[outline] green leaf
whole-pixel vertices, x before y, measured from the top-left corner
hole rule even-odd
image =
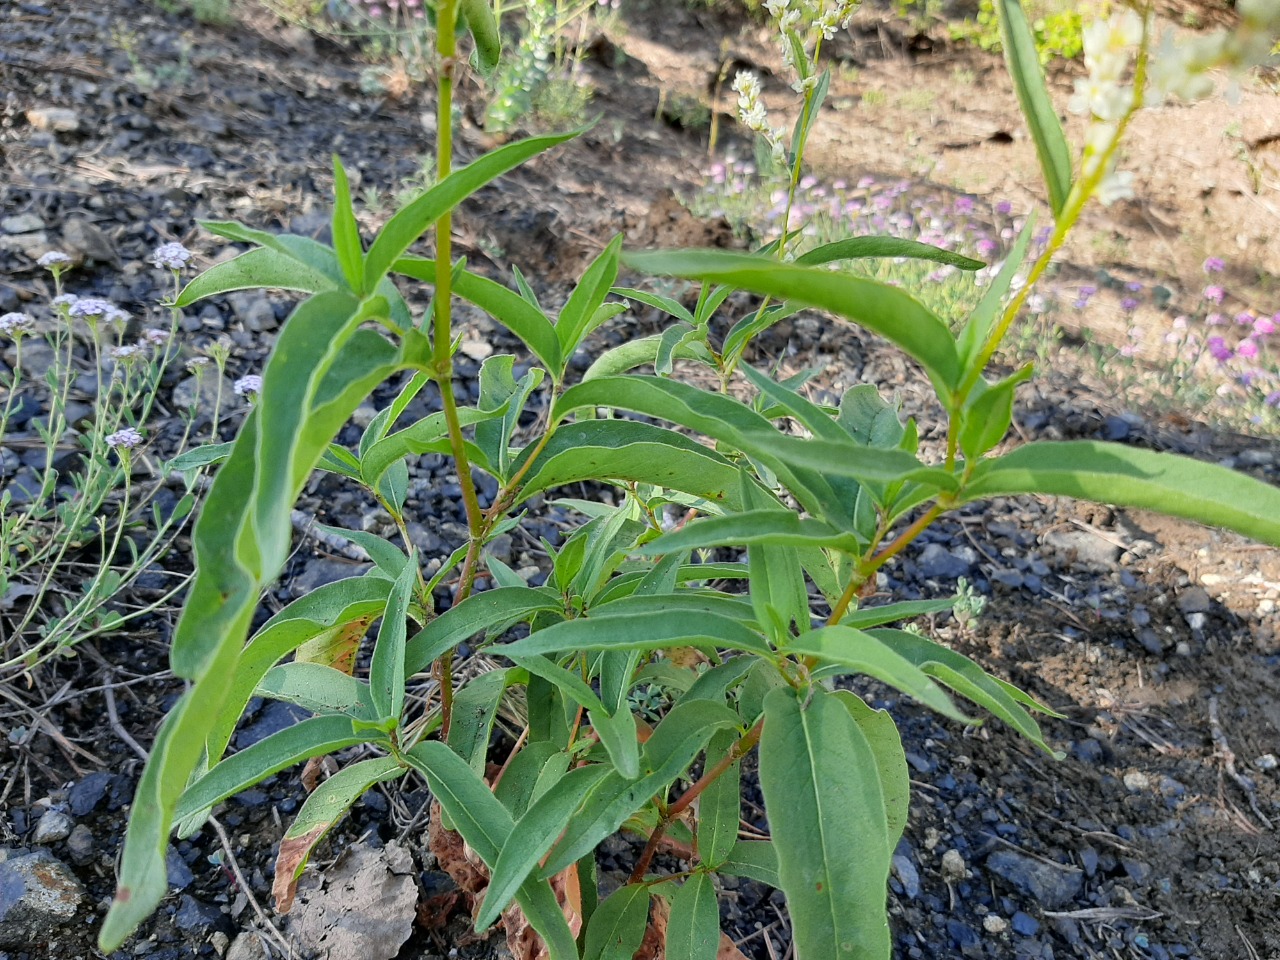
[[[399,720],[403,710],[406,678],[405,660],[408,608],[419,575],[417,553],[414,549],[392,587],[373,652],[370,674],[370,682],[374,703],[383,717]]]
[[[953,719],[966,723],[977,722],[959,711],[944,692],[913,662],[879,640],[875,635],[843,625],[822,627],[792,641],[787,649],[788,653],[815,657],[826,663],[836,664],[876,678],[911,696],[925,705]]]
[[[233,444],[232,442],[205,444],[186,451],[170,460],[165,466],[165,473],[194,471],[203,467],[219,464],[229,457]]]
[[[534,792],[542,771],[552,763],[553,758],[557,758],[557,769],[554,774],[556,779],[563,776],[568,767],[569,757],[554,744],[547,740],[531,740],[510,760],[494,788],[494,794],[515,818],[522,816],[534,798]]]
[[[899,419],[898,407],[883,400],[876,384],[857,384],[846,391],[842,396],[836,421],[856,443],[863,446],[884,449],[898,448],[906,430]]]
[[[1057,114],[1048,93],[1036,46],[1035,35],[1019,0],[996,0],[1002,43],[1006,61],[1020,105],[1036,147],[1049,195],[1050,206],[1056,218],[1063,212],[1072,187],[1072,163],[1071,154]]]
[[[538,154],[577,136],[582,131],[576,130],[569,133],[532,137],[505,145],[483,155],[471,163],[458,169],[403,208],[393,216],[376,238],[366,256],[364,289],[373,289],[431,224],[481,187]]]
[[[983,262],[931,245],[912,240],[889,236],[862,236],[843,239],[821,245],[796,258],[794,262],[802,265],[815,266],[837,261],[866,258],[907,258],[941,263],[968,271],[976,271],[986,266]]]
[[[1013,374],[993,384],[987,383],[983,378],[979,378],[962,414],[960,433],[960,447],[966,458],[976,460],[999,443],[1004,438],[1012,421],[1014,394],[1016,387],[1031,376],[1034,367],[1029,362]]]
[[[954,599],[949,599],[898,602],[874,607],[860,608],[846,614],[839,623],[844,626],[861,629],[873,627],[930,614],[950,611],[954,605]]]
[[[741,760],[734,762],[703,791],[698,803],[697,848],[700,861],[714,870],[729,857],[736,842],[741,814]],[[730,750],[736,746],[738,738],[734,730],[719,731],[711,740],[706,751],[706,767],[710,768],[729,755]]]
[[[525,476],[517,504],[541,490],[589,479],[649,483],[718,502],[736,502],[739,469],[709,448],[672,430],[632,421],[592,421],[562,425],[557,429]],[[513,469],[519,470],[532,449],[516,459]]]
[[[989,675],[970,659],[931,640],[905,631],[883,628],[868,632],[928,674],[958,693],[990,711],[1050,755],[1058,756],[1043,739],[1039,726],[1024,707],[1055,716],[1059,715],[1010,685]]]
[[[454,293],[483,310],[525,343],[557,382],[563,377],[565,363],[555,328],[538,306],[498,283],[466,270],[456,271],[454,278]],[[435,280],[435,260],[417,257],[403,257],[395,262],[393,272],[431,283]]]
[[[437,741],[425,741],[409,750],[404,757],[426,777],[432,792],[458,831],[492,871],[503,848],[510,840],[515,825],[512,817],[473,770],[445,745]],[[561,909],[548,883],[530,877],[520,887],[514,898],[548,949],[550,960],[577,960],[577,948]]]
[[[610,291],[615,295],[638,301],[668,314],[693,326],[699,325],[694,316],[680,302],[670,297],[662,295],[627,287],[615,287]]]
[[[862,731],[876,759],[882,793],[884,798],[887,828],[887,847],[891,858],[903,833],[908,819],[910,791],[910,776],[907,761],[896,724],[886,710],[873,709],[851,691],[835,691],[834,696],[843,704]]]
[[[504,587],[473,595],[434,619],[406,644],[406,672],[411,675],[422,671],[437,658],[480,632],[505,624],[520,622],[540,612],[563,612],[563,604],[557,597],[544,590],[525,587]]]
[[[617,890],[597,907],[586,930],[582,960],[630,960],[640,946],[648,920],[650,896],[648,887],[642,884],[628,884]]]
[[[491,670],[469,681],[454,697],[453,718],[448,737],[448,745],[479,774],[483,775],[495,717],[508,680],[508,670]]]
[[[496,68],[501,58],[501,38],[490,0],[458,0],[458,26],[466,28],[474,40],[475,58],[480,74],[487,76]]]
[[[832,694],[816,689],[804,706],[793,689],[781,688],[770,693],[765,702],[765,724],[759,750],[760,780],[778,859],[781,887],[787,898],[796,953],[801,958],[888,958],[891,944],[885,904],[891,852],[886,843],[888,830],[876,758],[864,734],[845,708]]]
[[[556,333],[560,344],[562,356],[569,358],[597,322],[596,314],[617,278],[622,236],[617,234],[587,268],[560,313],[556,323]]]
[[[335,289],[339,284],[325,273],[300,263],[293,257],[274,249],[264,247],[250,250],[232,259],[215,265],[190,281],[183,289],[175,305],[184,308],[202,299],[234,291],[259,288],[291,290],[312,293]]]
[[[526,657],[531,655],[594,650],[654,650],[674,647],[707,645],[721,648],[743,650],[765,655],[772,651],[760,636],[737,621],[714,613],[686,611],[676,621],[668,612],[660,611],[603,617],[586,617],[557,623],[511,643],[494,645],[488,649],[494,654]]]
[[[792,510],[764,508],[732,513],[724,516],[699,518],[681,528],[664,534],[641,547],[638,552],[649,555],[659,555],[673,551],[731,546],[768,546],[831,547],[856,551],[858,539],[819,520],[801,517]]]
[[[975,362],[993,328],[1013,281],[1023,266],[1034,232],[1035,215],[1033,211],[1027,218],[1022,230],[1008,253],[998,274],[988,283],[984,295],[963,327],[958,341],[960,356],[966,368]]]
[[[283,729],[222,760],[183,791],[176,808],[176,815],[179,819],[211,807],[270,776],[304,760],[370,741],[375,736],[368,731],[357,730],[350,717],[332,715],[308,718]]]
[[[361,435],[358,447],[360,458],[364,457],[373,444],[385,438],[387,434],[411,402],[430,381],[430,375],[418,370],[401,389],[391,404],[377,412]],[[354,465],[358,468],[360,461],[353,457]]]
[[[607,766],[595,764],[568,771],[550,789],[534,802],[514,826],[511,839],[502,849],[494,866],[491,880],[475,922],[476,930],[482,931],[495,921],[515,894],[557,840],[572,816],[609,771]]]
[[[277,913],[287,914],[291,907],[297,882],[313,850],[358,799],[364,795],[374,784],[395,778],[403,773],[404,769],[395,757],[380,757],[357,762],[344,768],[318,785],[305,801],[297,816],[281,840],[275,863],[273,890]]]
[[[1001,495],[1031,493],[1067,496],[1106,504],[1147,509],[1230,529],[1256,540],[1280,547],[1280,488],[1223,467],[1172,454],[1095,441],[1029,442],[1005,455],[979,464],[961,495],[964,502]]]
[[[380,716],[374,705],[370,689],[367,684],[335,668],[321,664],[302,661],[279,665],[269,670],[255,690],[255,695],[296,704],[313,713],[322,714],[342,714],[356,720],[373,721]]]
[[[363,286],[363,250],[352,205],[349,182],[340,159],[336,153],[332,156],[335,184],[335,200],[332,218],[332,233],[335,251],[348,285],[357,295],[364,295],[366,290]]]
[[[857,323],[889,339],[922,364],[944,399],[958,386],[962,373],[954,339],[946,323],[905,293],[892,286],[813,267],[779,263],[773,259],[738,253],[703,250],[673,250],[626,254],[625,261],[629,267],[649,273],[729,283],[746,290],[823,309]]]
[[[542,381],[545,372],[539,368],[531,368],[516,382],[512,371],[515,358],[509,354],[488,357],[481,366],[481,389],[479,406],[486,411],[504,411],[500,420],[487,420],[477,424],[475,432],[476,445],[485,451],[490,462],[497,468],[499,479],[506,481],[510,476],[511,442],[521,416],[525,411],[529,395]]]
[[[716,960],[720,942],[720,917],[714,884],[708,874],[699,872],[690,877],[678,890],[672,899],[665,943],[665,960]]]
[[[739,841],[734,844],[727,859],[717,867],[717,872],[748,878],[776,889],[782,888],[779,873],[778,855],[771,840],[764,841]]]
[[[360,462],[360,480],[367,486],[375,488],[387,470],[406,456],[448,451],[447,424],[443,413],[439,412],[423,418],[413,424],[374,443],[362,455]],[[504,408],[491,411],[483,411],[465,407],[458,410],[460,426],[471,426],[502,415]]]
[[[384,538],[368,532],[352,530],[319,523],[314,523],[314,529],[328,536],[345,540],[357,546],[366,553],[384,575],[394,579],[400,576],[408,560],[405,554],[396,546]]]

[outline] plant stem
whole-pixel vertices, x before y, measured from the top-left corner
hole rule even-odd
[[[764,720],[762,715],[755,724],[730,750],[722,759],[709,769],[678,799],[667,807],[649,839],[629,878],[628,883],[642,882],[657,849],[669,826],[716,780],[757,745],[763,732]]]

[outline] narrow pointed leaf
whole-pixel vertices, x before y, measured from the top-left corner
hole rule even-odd
[[[650,894],[647,886],[640,884],[629,884],[619,889],[597,907],[587,928],[584,944],[583,960],[630,960],[640,946],[648,919]]]
[[[778,854],[771,840],[739,841],[733,846],[727,859],[716,868],[718,872],[748,878],[777,889],[781,888],[781,880],[779,874]]]
[[[560,313],[556,323],[556,332],[563,356],[567,358],[573,353],[592,327],[596,311],[603,303],[617,277],[622,236],[617,234],[587,268]]]
[[[853,535],[842,532],[821,521],[802,517],[790,510],[764,508],[732,513],[721,517],[700,518],[677,530],[667,533],[644,545],[639,552],[649,555],[657,555],[673,551],[728,546],[770,546],[823,547],[856,550],[859,542]]]
[[[907,258],[941,263],[968,271],[976,271],[985,266],[983,262],[922,242],[889,236],[863,236],[843,239],[818,246],[796,258],[794,263],[812,266],[845,260],[868,258]]]
[[[499,625],[519,622],[540,612],[563,611],[563,603],[556,597],[543,590],[525,587],[504,587],[471,596],[433,620],[406,644],[406,672],[411,675],[426,669],[436,658],[479,633]]]
[[[1137,507],[1231,529],[1253,539],[1280,547],[1280,488],[1223,467],[1172,454],[1095,441],[1046,441],[1028,443],[1003,456],[981,463],[962,493],[966,501],[1001,495],[1030,493],[1066,496],[1119,506]]]
[[[405,656],[408,608],[419,573],[416,549],[410,555],[408,560],[392,588],[374,649],[370,671],[370,683],[374,703],[383,717],[399,719],[403,708],[405,693]]]
[[[681,886],[672,899],[665,943],[665,960],[715,960],[720,944],[720,918],[715,887],[709,874],[699,872],[693,875]]]
[[[654,650],[674,647],[703,645],[748,651],[766,655],[771,651],[761,636],[735,620],[713,613],[686,611],[676,620],[668,611],[660,611],[605,617],[588,617],[565,621],[535,632],[528,638],[490,647],[490,653],[526,657],[530,655],[593,650]]]
[[[477,67],[482,75],[489,75],[497,66],[501,56],[501,38],[492,5],[492,0],[458,0],[458,27],[464,27],[469,32],[473,40]]]
[[[836,698],[843,704],[862,731],[876,759],[885,808],[887,828],[887,847],[891,857],[904,831],[908,819],[910,790],[910,775],[906,758],[896,723],[886,710],[873,709],[851,691],[835,691]]]
[[[393,265],[437,218],[484,185],[542,152],[577,136],[581,131],[576,130],[569,133],[533,137],[511,143],[483,155],[471,163],[458,169],[410,203],[390,219],[373,243],[366,257],[364,289],[372,289],[385,277]]]
[[[760,780],[778,859],[781,888],[786,894],[796,952],[799,957],[859,960],[889,957],[890,938],[885,906],[890,857],[884,804],[875,756],[863,733],[842,704],[832,694],[816,689],[804,706],[794,690],[786,686],[770,693],[765,702],[765,724],[760,746]]]
[[[348,177],[338,155],[334,154],[332,159],[335,183],[335,198],[332,219],[332,233],[335,252],[348,285],[357,295],[363,295],[366,291],[363,287],[363,251],[352,204]]]
[[[354,719],[372,721],[380,715],[374,705],[369,685],[333,667],[302,661],[279,665],[271,669],[257,686],[255,695],[295,704],[315,714],[342,714]]]
[[[632,268],[654,274],[729,283],[746,290],[823,309],[857,323],[889,339],[921,363],[944,395],[959,384],[961,372],[955,341],[945,323],[912,297],[889,285],[837,273],[822,268],[779,263],[775,260],[746,254],[701,250],[673,250],[626,254],[625,261]]]
[[[737,840],[741,810],[741,760],[733,763],[705,789],[698,803],[697,848],[701,861],[714,870],[729,857]],[[738,737],[734,731],[721,731],[712,738],[706,752],[706,764],[708,768],[723,760],[737,743]]]
[[[996,0],[1002,43],[1006,61],[1020,105],[1035,144],[1046,183],[1051,208],[1055,216],[1062,213],[1072,186],[1072,163],[1071,154],[1058,116],[1048,93],[1037,50],[1035,36],[1020,0]]]
[[[448,745],[478,773],[483,776],[494,722],[500,702],[507,685],[507,670],[492,670],[467,683],[454,697],[453,720],[448,737]]]

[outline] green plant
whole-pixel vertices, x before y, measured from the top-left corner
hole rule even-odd
[[[116,632],[174,600],[187,581],[175,576],[159,598],[128,609],[119,602],[139,576],[160,561],[184,529],[196,501],[196,477],[218,447],[190,450],[196,407],[183,411],[185,428],[169,460],[155,463],[143,437],[160,396],[161,378],[176,359],[179,312],[173,307],[167,329],[148,329],[126,340],[127,313],[106,300],[64,293],[63,276],[73,264],[67,255],[53,250],[39,259],[53,276],[55,291],[51,318],[38,322],[28,314],[10,313],[0,318],[0,334],[11,340],[10,373],[0,381],[7,394],[0,408],[0,440],[13,461],[3,463],[8,480],[0,496],[0,683],[56,657],[73,655],[77,645],[90,637]],[[176,298],[179,273],[190,255],[177,243],[157,249],[152,262],[173,273]],[[78,391],[78,347],[86,341],[93,375],[86,405]],[[167,478],[175,473],[184,477],[178,496],[161,496]],[[28,451],[23,464],[10,451]],[[31,418],[31,407],[45,410]]]
[[[720,941],[713,874],[750,876],[784,891],[798,958],[886,958],[890,952],[884,893],[891,855],[907,819],[908,767],[892,720],[834,682],[854,673],[878,678],[949,717],[971,722],[943,688],[962,694],[1052,755],[1032,713],[1050,710],[940,643],[890,625],[957,606],[956,598],[862,606],[877,574],[946,511],[987,497],[1026,493],[1073,496],[1199,519],[1280,544],[1280,491],[1222,467],[1139,449],[1093,442],[1032,442],[998,454],[1026,367],[1001,378],[987,366],[1089,198],[1123,189],[1112,163],[1120,134],[1145,93],[1147,34],[1141,30],[1133,98],[1089,144],[1077,171],[1045,89],[1030,27],[1015,0],[1000,0],[1006,55],[1044,169],[1055,225],[1016,292],[1013,282],[1033,239],[1031,222],[958,332],[899,288],[827,269],[844,258],[908,257],[973,270],[981,264],[920,242],[873,236],[840,239],[790,259],[788,232],[756,255],[697,250],[622,254],[618,237],[588,266],[554,322],[520,274],[514,291],[453,261],[450,211],[484,184],[577,133],[513,141],[453,171],[450,123],[460,14],[492,63],[497,32],[483,0],[438,3],[438,182],[397,213],[366,248],[357,230],[344,169],[335,158],[334,246],[220,222],[206,228],[254,248],[191,281],[178,305],[248,286],[286,287],[308,294],[284,326],[263,374],[260,396],[222,462],[194,535],[198,569],[172,643],[172,669],[191,685],[164,721],[134,799],[117,894],[99,939],[114,950],[163,896],[169,831],[195,831],[216,803],[297,762],[365,743],[380,752],[346,766],[314,791],[283,838],[275,872],[278,907],[287,910],[296,877],[317,843],[370,785],[419,770],[438,801],[435,824],[457,830],[491,875],[475,924],[534,929],[551,958],[630,957],[647,929],[653,897],[669,903],[666,956],[714,958]],[[852,387],[833,410],[805,399],[801,379],[780,382],[744,362],[753,337],[807,305],[864,326],[900,347],[927,375],[946,417],[945,450],[923,459],[918,430],[869,383]],[[281,610],[245,641],[262,589],[279,574],[291,546],[290,507],[317,467],[361,484],[400,529],[400,546],[356,530],[341,534],[370,553],[375,570],[319,589]],[[790,136],[769,125],[746,77],[737,83],[742,113],[788,170],[787,223],[808,137],[827,85],[816,64],[832,7],[787,19],[788,4],[775,0],[803,105]],[[485,548],[518,523],[535,494],[581,480],[616,487],[615,503],[575,502],[585,519],[549,553],[548,582],[532,587]],[[407,455],[453,457],[469,536],[427,576],[406,524]],[[452,305],[456,296],[485,311],[525,343],[530,364],[518,377],[515,356],[490,356],[480,370],[476,406],[459,406],[454,389]],[[672,315],[669,328],[606,352],[574,383],[568,361],[598,326],[626,311],[629,300]],[[241,713],[253,695],[300,703],[316,715],[230,756],[225,750]],[[598,903],[594,849],[620,828],[645,838],[627,883]],[[755,750],[773,837],[739,840],[742,759]],[[401,390],[350,449],[332,439],[374,386],[402,373]],[[622,263],[640,272],[700,281],[695,304],[615,283]],[[524,724],[495,784],[484,775],[499,709]],[[455,651],[479,635],[498,668],[461,682]],[[431,284],[432,310],[413,318],[392,277]],[[728,325],[719,314],[736,289],[764,295],[760,307]],[[399,427],[408,403],[433,384],[441,412]],[[679,362],[706,366],[724,389],[707,391],[672,376]],[[663,874],[653,860],[660,848],[676,851],[688,868]],[[450,608],[437,615],[432,596],[446,576],[456,585]],[[428,704],[405,696],[411,677],[432,676]],[[534,393],[544,414],[529,435],[517,429]],[[377,619],[367,673],[356,670],[358,648]],[[710,562],[704,550],[745,547],[745,560]],[[427,231],[437,244],[434,260],[406,252]],[[472,471],[494,477],[498,491],[483,504]],[[1105,29],[1123,40],[1130,23],[1120,17]],[[957,599],[962,617],[978,612],[968,594]],[[482,570],[494,587],[474,592]]]
[[[1079,58],[1083,52],[1083,27],[1089,12],[1087,7],[1058,0],[1033,0],[1028,4],[1035,45],[1041,64],[1048,64],[1055,56],[1070,60]],[[984,50],[997,52],[1002,49],[1001,28],[995,0],[979,0],[978,10],[975,15],[950,25],[949,30],[953,40],[974,44]],[[917,5],[909,0],[904,6],[910,8]]]

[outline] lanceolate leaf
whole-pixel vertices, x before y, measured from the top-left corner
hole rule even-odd
[[[730,283],[742,289],[827,310],[859,324],[891,340],[923,365],[944,398],[958,385],[962,373],[955,343],[946,323],[908,295],[894,287],[816,267],[777,263],[774,259],[738,253],[704,250],[673,250],[626,254],[625,261],[632,268],[655,274]]]
[[[772,691],[765,700],[765,724],[760,746],[760,780],[778,859],[781,886],[787,898],[797,956],[803,960],[835,958],[878,960],[889,956],[891,940],[884,906],[891,853],[886,841],[888,830],[876,759],[867,739],[844,706],[830,693],[814,689],[807,705],[789,686]]]
[[[668,611],[602,617],[586,617],[562,622],[538,631],[527,638],[491,647],[490,651],[495,654],[526,657],[535,654],[598,650],[653,650],[673,647],[701,645],[749,651],[766,655],[770,652],[762,637],[737,621],[717,614],[687,610],[678,618],[673,618]]]
[[[889,236],[863,236],[844,239],[821,245],[796,258],[796,264],[813,266],[844,260],[866,258],[906,258],[930,261],[945,264],[969,271],[976,271],[986,265],[982,262],[938,247],[912,240]]]
[[[492,870],[502,850],[511,840],[514,824],[511,816],[476,773],[460,757],[439,741],[425,741],[412,748],[405,756],[427,779],[432,792],[463,838]],[[577,948],[561,909],[548,883],[530,877],[520,886],[515,898],[530,923],[548,948],[550,960],[577,960]]]
[[[654,555],[680,550],[699,549],[723,546],[794,546],[829,547],[857,550],[858,539],[818,520],[800,517],[794,510],[764,508],[732,513],[724,516],[700,518],[677,530],[664,534],[641,548],[642,553]]]
[[[369,741],[373,735],[366,731],[358,731],[348,716],[319,716],[306,719],[269,736],[223,760],[185,790],[177,806],[176,815],[181,818],[208,808],[268,777],[301,761]]]
[[[501,38],[492,6],[492,0],[458,0],[458,27],[464,26],[471,35],[474,43],[476,62],[481,73],[486,75],[492,72],[498,64],[501,54]]]
[[[778,855],[771,840],[758,841],[739,841],[733,846],[727,859],[716,868],[718,872],[749,878],[776,889],[782,887],[779,872]]]
[[[839,664],[850,671],[872,676],[908,694],[927,706],[961,722],[976,722],[957,710],[943,690],[910,660],[906,658],[869,633],[841,625],[824,627],[792,640],[787,649],[789,653],[815,657],[821,662]]]
[[[622,237],[618,234],[588,267],[579,281],[557,319],[556,330],[563,356],[570,356],[593,327],[596,312],[608,294],[617,276]]]
[[[1029,493],[1069,496],[1101,503],[1141,508],[1231,529],[1253,539],[1280,546],[1280,488],[1223,467],[1172,454],[1094,441],[1046,441],[1027,443],[1008,454],[979,464],[961,496],[967,501],[1002,495]]]
[[[395,757],[383,757],[360,761],[342,769],[319,785],[306,801],[281,840],[276,860],[273,890],[277,913],[286,914],[290,911],[299,878],[313,849],[347,812],[351,806],[375,784],[399,776],[405,769]]]
[[[720,920],[715,887],[709,874],[695,872],[673,896],[665,944],[665,960],[715,960],[720,943]]]
[[[649,888],[641,884],[629,884],[619,889],[597,907],[587,928],[584,946],[583,960],[630,960],[639,947],[645,931],[649,910]]]
[[[406,672],[411,675],[426,669],[435,659],[479,633],[502,624],[516,623],[541,612],[563,611],[563,603],[554,595],[544,590],[525,587],[504,587],[471,596],[433,620],[406,644]]]
[[[385,277],[395,263],[434,221],[484,185],[541,152],[577,136],[580,129],[569,133],[533,137],[511,143],[483,155],[471,163],[458,169],[398,212],[381,231],[368,252],[365,265],[365,289],[372,289]]]
[[[729,857],[737,840],[741,808],[741,760],[733,763],[703,791],[698,804],[697,851],[702,862],[713,870]],[[738,739],[735,731],[728,730],[717,733],[711,740],[706,753],[706,767],[710,767],[726,758]]]
[[[403,709],[405,690],[405,656],[408,608],[419,575],[417,553],[414,549],[392,588],[374,649],[370,671],[370,683],[373,700],[382,717],[398,720]]]
[[[363,251],[351,199],[348,177],[338,156],[334,153],[333,160],[335,187],[335,198],[332,219],[332,233],[335,252],[348,285],[358,296],[367,292],[363,288]]]
[[[1071,154],[1057,114],[1048,93],[1036,46],[1035,37],[1020,0],[996,0],[1003,49],[1011,78],[1038,153],[1049,195],[1050,205],[1055,216],[1062,213],[1071,190],[1072,170]]]
[[[271,669],[259,684],[254,694],[295,704],[313,713],[340,714],[364,721],[373,721],[379,716],[374,705],[369,685],[333,667],[302,661],[279,665]]]
[[[910,791],[910,777],[907,762],[896,723],[887,711],[873,709],[851,691],[839,690],[834,695],[845,707],[861,729],[876,759],[885,807],[887,827],[887,847],[891,856],[896,848],[907,823]]]

